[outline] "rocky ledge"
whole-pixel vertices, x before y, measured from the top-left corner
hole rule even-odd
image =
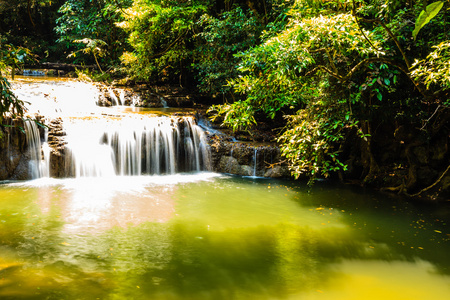
[[[29,167],[30,155],[27,149],[27,142],[25,133],[23,120],[17,119],[5,118],[0,127],[0,180],[4,180],[8,179],[15,180],[22,180],[29,179]]]
[[[205,128],[205,132],[207,137],[207,142],[210,148],[211,160],[210,170],[215,172],[246,176],[269,177],[273,178],[290,177],[289,168],[281,163],[281,158],[279,149],[276,145],[267,143],[262,143],[240,142],[225,134],[215,131],[212,132]],[[50,176],[58,178],[69,177],[73,175],[73,170],[66,164],[70,159],[70,153],[66,149],[64,126],[62,119],[59,118],[48,121],[48,143],[50,147],[50,168],[49,172]],[[174,122],[178,122],[182,123],[182,119],[174,115]]]

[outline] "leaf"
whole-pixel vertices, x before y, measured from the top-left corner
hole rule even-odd
[[[377,93],[377,97],[379,101],[380,100],[381,102],[382,98],[382,94],[381,93]]]
[[[443,7],[444,3],[443,1],[437,1],[427,6],[425,10],[422,10],[419,16],[416,21],[415,28],[412,33],[414,40],[416,39],[417,35],[422,27],[423,27],[432,19],[438,14],[442,7]]]

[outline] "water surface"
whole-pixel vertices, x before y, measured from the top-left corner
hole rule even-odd
[[[3,182],[0,186],[0,299],[259,299],[446,299],[450,293],[450,248],[447,211],[442,207],[433,207],[405,202],[401,199],[370,193],[360,189],[338,186],[327,182],[319,183],[311,189],[295,182],[232,177],[213,173],[198,173],[158,176],[118,176],[99,178],[57,179],[41,179],[23,182]]]

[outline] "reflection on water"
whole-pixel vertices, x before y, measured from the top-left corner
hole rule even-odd
[[[50,179],[0,184],[0,299],[302,299],[446,299],[450,291],[450,271],[448,217],[426,208],[358,190],[333,186],[324,182],[311,189],[291,182],[234,178],[210,173],[188,175],[66,179]]]

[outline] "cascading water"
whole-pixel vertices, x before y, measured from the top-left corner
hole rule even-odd
[[[29,147],[30,157],[29,168],[30,172],[30,176],[34,179],[44,177],[49,177],[49,171],[50,149],[47,140],[48,129],[45,127],[45,133],[44,142],[41,142],[41,139],[39,129],[37,125],[34,121],[30,120],[25,120],[24,123],[25,131],[26,135],[27,143]]]
[[[157,117],[146,118],[125,116],[121,118],[93,118],[81,121],[76,118],[65,124],[68,156],[67,154],[68,163],[71,167],[70,175],[77,177],[90,176],[125,176],[147,174],[174,174],[178,172],[184,172],[208,170],[209,162],[209,151],[205,143],[204,133],[197,125],[193,124],[192,118],[186,117],[181,118]]]
[[[253,173],[253,177],[256,177],[257,163],[257,154],[258,148],[256,147],[254,147],[254,154],[253,161],[254,159]]]
[[[31,103],[31,112],[36,112],[54,117],[61,117],[65,135],[64,139],[65,169],[63,173],[67,176],[76,177],[96,177],[131,176],[161,174],[174,174],[180,172],[192,172],[210,169],[209,164],[209,150],[203,129],[195,124],[194,118],[186,116],[182,117],[160,116],[146,113],[128,114],[123,112],[123,107],[101,108],[92,105],[98,102],[99,92],[90,86],[85,90],[75,93],[70,82],[66,81],[52,85],[51,81],[39,86],[45,91],[44,96],[31,84],[32,95],[26,93],[30,88],[23,88],[21,84],[17,90],[18,94]],[[49,148],[45,140],[42,145],[39,136],[39,132],[34,122],[27,122],[26,130],[32,155],[33,172],[32,177],[36,178],[49,176],[48,168],[38,167],[42,164],[48,165],[49,150],[45,150],[45,155],[40,154],[42,146]],[[122,104],[119,98],[117,104]],[[74,81],[74,85],[81,84]]]

